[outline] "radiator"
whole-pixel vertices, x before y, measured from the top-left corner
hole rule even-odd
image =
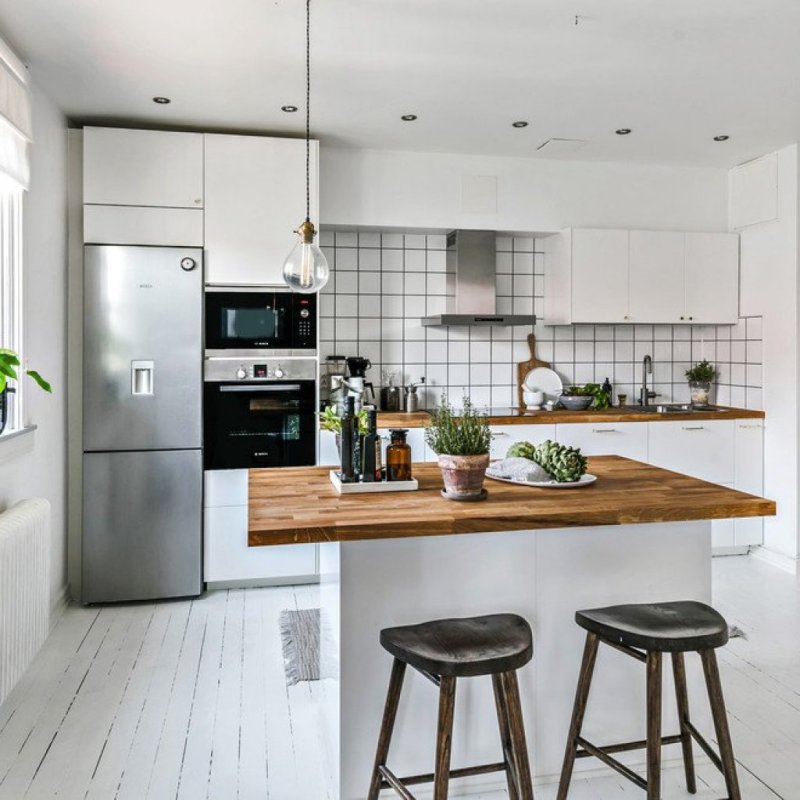
[[[30,499],[20,502],[0,515],[0,703],[6,697],[28,666],[48,636],[50,621],[50,503],[43,499]]]

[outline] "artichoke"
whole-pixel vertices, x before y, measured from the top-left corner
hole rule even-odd
[[[516,442],[510,446],[506,454],[506,458],[524,458],[530,460],[534,460],[534,455],[537,447],[531,443],[526,441],[521,442]]]
[[[587,460],[578,449],[547,440],[535,448],[532,460],[546,470],[551,477],[558,482],[575,482],[586,472]]]

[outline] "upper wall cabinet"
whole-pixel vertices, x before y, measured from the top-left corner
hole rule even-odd
[[[210,284],[283,285],[283,263],[297,239],[294,232],[305,217],[305,141],[293,139],[207,134],[205,138],[205,246],[206,282]],[[311,219],[318,223],[318,142],[314,141],[311,152]]]
[[[734,324],[738,317],[739,242],[737,233],[694,233],[632,230],[569,229],[545,239],[545,296],[544,323],[550,325],[581,323],[704,324]]]
[[[196,133],[86,127],[84,131],[84,204],[202,209],[203,205],[203,135]]]

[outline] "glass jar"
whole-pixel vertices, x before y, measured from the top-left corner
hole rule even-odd
[[[391,441],[386,450],[386,469],[388,481],[406,481],[412,479],[412,470],[411,447],[406,441],[407,429],[391,429],[390,434]]]

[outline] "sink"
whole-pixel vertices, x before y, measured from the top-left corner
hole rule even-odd
[[[712,405],[700,407],[694,406],[690,404],[672,403],[661,403],[647,406],[637,405],[629,405],[625,407],[625,412],[657,414],[678,414],[695,413],[722,412],[724,409]]]

